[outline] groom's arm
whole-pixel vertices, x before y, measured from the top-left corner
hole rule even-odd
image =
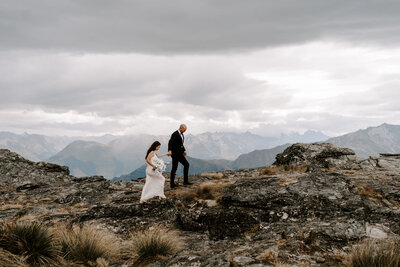
[[[171,137],[168,143],[168,151],[170,151],[175,150],[177,142],[176,141],[176,136],[175,131],[171,136]]]

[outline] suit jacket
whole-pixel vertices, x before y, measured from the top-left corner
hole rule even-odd
[[[183,146],[183,141],[180,133],[179,130],[178,130],[173,133],[172,134],[170,139],[168,143],[168,150],[171,151],[172,151],[172,156],[177,156],[184,155],[182,154],[186,151],[184,145]]]

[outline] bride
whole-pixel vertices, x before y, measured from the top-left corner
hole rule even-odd
[[[147,164],[146,173],[146,181],[141,194],[140,203],[142,203],[156,196],[163,198],[165,198],[164,192],[164,188],[165,178],[162,174],[163,171],[165,171],[166,167],[163,160],[159,158],[166,156],[170,156],[170,153],[161,154],[157,155],[156,152],[160,149],[161,145],[159,141],[155,141],[150,147],[147,152],[145,159]]]

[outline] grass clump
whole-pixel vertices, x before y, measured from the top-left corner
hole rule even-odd
[[[200,185],[197,190],[197,194],[198,198],[203,199],[215,199],[216,191],[216,190],[215,186],[206,184],[207,185]]]
[[[63,230],[59,229],[56,231],[59,241],[63,258],[77,262],[93,266],[94,265],[101,260],[103,262],[118,259],[120,251],[119,243],[113,235],[105,231],[98,230],[92,225],[84,225],[86,226]]]
[[[164,257],[175,255],[181,248],[182,242],[179,236],[176,231],[172,231],[160,226],[156,226],[148,229],[144,231],[137,231],[131,235],[132,239],[132,243],[131,244],[134,256],[135,262],[140,264],[152,262]]]
[[[15,255],[8,251],[1,248],[0,249],[0,266],[15,267],[28,267],[29,265],[24,262],[24,258],[20,256]]]
[[[33,266],[47,265],[55,265],[59,259],[58,252],[59,254],[59,248],[56,243],[53,235],[49,229],[38,223],[32,223],[20,222],[18,223],[11,223],[2,225],[0,232],[0,247],[15,255],[18,255],[24,257],[26,262]]]
[[[393,241],[369,241],[359,245],[355,246],[352,253],[350,262],[349,266],[354,267],[396,267],[400,266],[400,243]]]
[[[221,197],[222,193],[222,189],[230,185],[231,184],[201,184],[197,189],[196,194],[199,199],[206,199],[213,200],[217,200]]]
[[[213,184],[202,184],[198,186],[190,188],[179,188],[175,190],[168,191],[166,194],[168,198],[178,198],[184,203],[182,204],[188,205],[193,203],[200,199],[205,200],[214,200],[218,201],[222,195],[222,189],[226,187],[232,185],[227,183],[223,184]]]

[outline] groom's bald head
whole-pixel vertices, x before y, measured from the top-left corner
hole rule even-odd
[[[181,124],[179,128],[180,132],[183,133],[186,131],[187,127],[185,124]]]

